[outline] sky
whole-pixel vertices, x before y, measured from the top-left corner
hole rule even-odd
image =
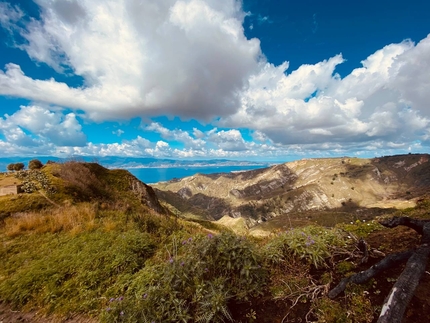
[[[407,153],[429,153],[430,146],[430,0],[365,0],[361,1],[319,0],[108,0],[0,0],[0,157],[25,156],[118,156],[184,159],[226,159],[284,161],[306,158],[346,156],[369,157]]]

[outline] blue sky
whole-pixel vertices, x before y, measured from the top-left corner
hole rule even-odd
[[[224,158],[250,160],[290,160],[307,157],[351,156],[368,157],[402,153],[428,153],[430,142],[430,20],[430,2],[422,0],[392,1],[387,0],[351,2],[335,0],[326,1],[224,0],[122,0],[107,2],[103,0],[0,0],[0,149],[3,156],[123,156],[202,159]]]

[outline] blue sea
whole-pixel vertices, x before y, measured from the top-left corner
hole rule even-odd
[[[181,178],[191,176],[197,173],[206,174],[221,173],[225,173],[248,170],[258,169],[267,167],[269,166],[210,166],[206,167],[188,167],[182,168],[178,167],[172,168],[134,168],[126,169],[144,183],[149,184],[156,183],[162,181],[166,181],[171,180],[175,178]]]

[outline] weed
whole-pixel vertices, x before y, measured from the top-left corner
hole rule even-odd
[[[366,222],[365,220],[362,221],[358,220],[354,221],[356,222],[352,222],[349,224],[339,224],[335,226],[343,230],[354,234],[360,238],[364,238],[366,237],[372,232],[383,229],[383,226],[378,223],[378,222],[374,220]]]
[[[256,248],[248,239],[236,236],[231,233],[223,233],[217,236],[209,235],[204,236],[200,235],[195,237],[181,240],[174,238],[163,263],[152,267],[147,267],[136,274],[125,295],[127,301],[120,304],[116,303],[114,309],[110,305],[111,310],[103,312],[103,320],[107,322],[113,322],[121,317],[124,322],[181,322],[221,322],[225,320],[232,320],[228,307],[229,299],[244,300],[260,294],[266,281],[265,271],[260,264],[262,260],[259,256]]]
[[[278,263],[286,261],[291,257],[295,257],[304,260],[308,263],[313,265],[318,268],[324,265],[325,258],[329,255],[329,251],[331,247],[342,246],[346,245],[344,237],[340,231],[336,229],[328,229],[316,226],[307,226],[309,227],[293,229],[281,233],[270,241],[265,247],[265,255],[268,260],[273,263]]]

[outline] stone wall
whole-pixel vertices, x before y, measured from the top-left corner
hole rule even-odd
[[[0,187],[0,196],[8,195],[13,194],[17,194],[22,192],[21,187],[21,185],[10,185],[6,186]]]

